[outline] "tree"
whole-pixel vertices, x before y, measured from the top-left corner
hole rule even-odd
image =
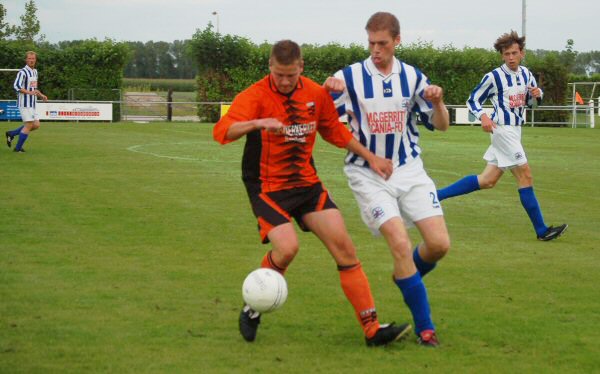
[[[9,25],[5,20],[7,13],[5,8],[3,4],[0,3],[0,40],[5,40],[9,38],[14,32],[14,26]]]
[[[40,23],[37,17],[37,7],[34,0],[30,0],[25,3],[25,12],[20,18],[21,24],[15,28],[17,40],[33,42],[40,31]],[[40,42],[44,40],[45,36],[42,34],[39,38]]]

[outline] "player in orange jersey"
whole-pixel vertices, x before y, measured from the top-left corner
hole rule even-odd
[[[235,99],[227,114],[214,126],[213,134],[216,141],[225,144],[246,136],[242,167],[242,175],[259,228],[262,243],[271,243],[271,249],[263,257],[261,265],[284,274],[299,249],[298,238],[291,221],[293,217],[304,231],[312,231],[325,245],[337,264],[343,291],[355,310],[368,346],[386,345],[406,335],[412,329],[409,324],[380,326],[369,284],[339,211],[318,177],[314,165],[312,154],[317,132],[328,142],[360,155],[368,161],[371,169],[384,178],[388,178],[393,169],[390,162],[371,153],[353,138],[349,130],[340,122],[331,97],[320,85],[303,76],[303,61],[300,48],[294,41],[284,40],[273,45],[269,62],[270,74],[240,93]],[[246,341],[254,342],[261,315],[244,304],[239,321],[240,332]]]

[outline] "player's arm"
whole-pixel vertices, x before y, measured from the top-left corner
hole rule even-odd
[[[253,131],[260,130],[264,129],[270,132],[279,132],[283,129],[284,125],[278,120],[274,118],[265,118],[263,119],[258,119],[247,121],[239,122],[235,122],[230,125],[227,130],[226,135],[226,139],[230,141],[234,141],[247,134]]]
[[[342,71],[340,70],[333,75],[327,78],[323,85],[325,89],[330,95],[334,101],[334,105],[340,117],[346,114],[350,114],[353,110],[350,100],[347,99],[348,95],[347,88]]]
[[[325,140],[334,145],[345,148],[351,152],[357,154],[368,162],[371,169],[383,178],[387,180],[391,175],[393,171],[393,164],[390,160],[377,156],[371,152],[353,137],[351,133],[345,125],[339,121],[338,114],[329,95],[325,94],[323,97],[323,110],[320,115],[318,131]]]
[[[390,177],[393,171],[393,164],[391,160],[387,159],[377,156],[371,152],[359,142],[352,137],[348,143],[345,148],[349,151],[360,156],[362,158],[368,162],[369,166],[373,171],[386,180]]]
[[[487,99],[495,93],[495,88],[493,84],[493,79],[490,74],[486,74],[480,83],[475,88],[470,95],[466,103],[468,109],[475,117],[481,121],[482,130],[486,132],[492,132],[496,127],[496,125],[484,111],[482,105]]]
[[[329,76],[326,80],[323,85],[327,92],[332,93],[342,93],[346,87],[345,84],[344,80],[333,76]]]
[[[225,115],[217,122],[213,128],[213,138],[221,144],[226,144],[236,140],[249,133],[255,131],[265,130],[273,132],[281,131],[283,125],[279,120],[272,118],[261,118],[261,96],[259,92],[256,92],[251,89],[247,89],[238,95]]]
[[[438,130],[442,131],[446,131],[449,127],[449,113],[445,105],[443,98],[443,90],[441,87],[434,85],[430,85],[425,88],[423,97],[432,104],[433,114],[431,120],[434,127]]]
[[[46,95],[45,95],[40,91],[36,89],[35,92],[34,90],[36,96],[43,100],[45,103],[48,99]]]
[[[529,75],[529,82],[528,87],[529,95],[536,99],[538,104],[541,104],[541,101],[543,97],[543,93],[542,89],[538,86],[537,82],[531,71],[528,71]]]

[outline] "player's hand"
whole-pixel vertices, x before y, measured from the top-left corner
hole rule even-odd
[[[282,123],[278,120],[274,118],[266,118],[262,119],[259,119],[255,121],[256,128],[259,129],[265,129],[265,130],[270,132],[279,133],[283,131],[284,124]]]
[[[495,128],[496,128],[496,124],[485,114],[481,117],[481,126],[483,131],[485,132],[492,133]]]
[[[443,102],[443,90],[440,86],[434,85],[429,85],[429,86],[425,88],[423,96],[424,98],[425,99],[435,104],[442,102]]]
[[[324,83],[323,86],[328,92],[332,92],[337,93],[343,92],[345,88],[345,84],[344,80],[338,78],[332,77],[328,77]]]
[[[40,98],[45,102],[49,101],[48,100],[47,96],[43,94],[40,93]]]
[[[372,159],[368,161],[371,169],[380,176],[386,180],[389,179],[393,172],[393,164],[391,160],[374,155]]]
[[[528,89],[531,96],[532,96],[535,98],[540,98],[541,96],[541,90],[537,87],[529,87]]]

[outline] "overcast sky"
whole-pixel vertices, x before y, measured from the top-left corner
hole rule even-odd
[[[390,11],[400,19],[403,43],[422,41],[431,42],[437,47],[450,44],[459,48],[466,46],[492,48],[493,42],[499,35],[512,29],[522,33],[522,0],[493,1],[489,0],[343,0],[167,0],[35,0],[42,32],[50,42],[95,38],[101,40],[109,38],[119,41],[168,41],[190,39],[197,29],[203,30],[211,21],[216,28],[217,20],[220,33],[246,37],[256,43],[290,39],[301,43],[324,44],[335,42],[347,45],[354,43],[365,45],[366,37],[364,26],[369,16],[376,11]],[[600,50],[600,0],[547,1],[541,0],[526,0],[527,8],[526,37],[528,49],[563,50],[568,39],[574,39],[576,51]],[[25,0],[1,0],[7,10],[7,21],[17,25],[24,10]]]

